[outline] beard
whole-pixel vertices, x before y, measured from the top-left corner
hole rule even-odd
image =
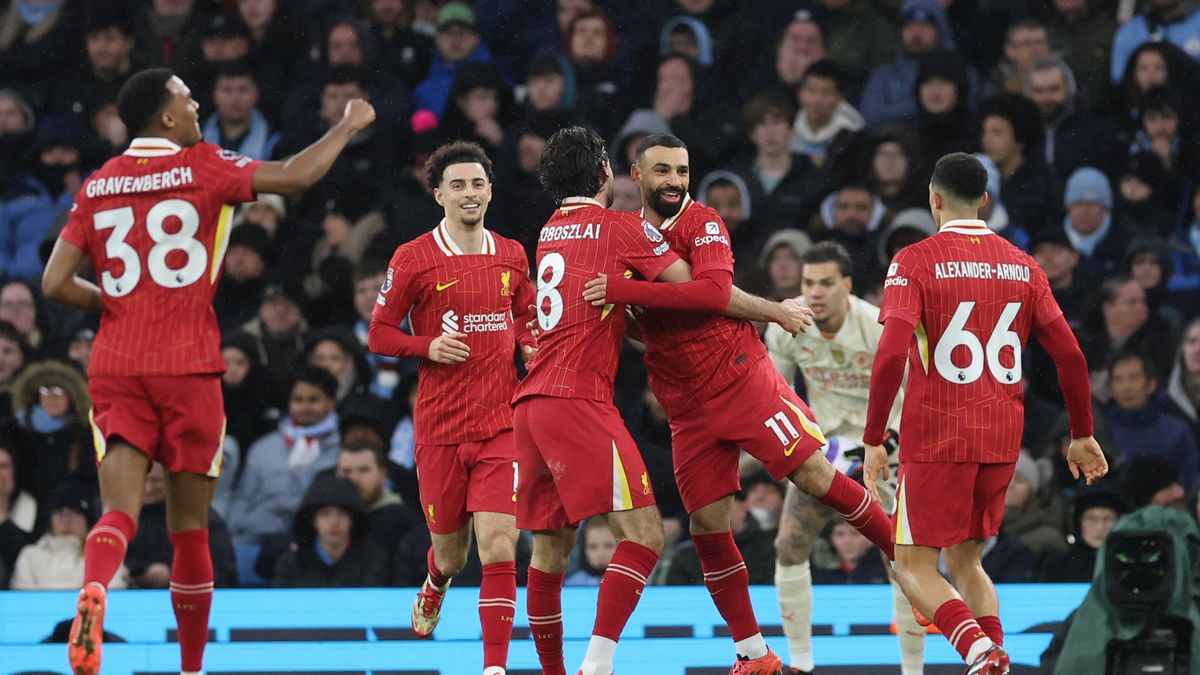
[[[658,189],[651,193],[642,195],[644,202],[648,204],[655,213],[665,218],[670,218],[676,215],[681,208],[684,201],[683,196],[686,196],[686,189],[681,190],[681,197],[678,202],[673,203],[666,200],[664,196],[666,192],[675,189],[663,187]]]

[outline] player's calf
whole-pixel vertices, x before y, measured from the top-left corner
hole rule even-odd
[[[815,453],[789,477],[798,488],[817,498],[823,504],[833,509],[881,550],[890,559],[894,559],[894,540],[890,518],[883,511],[879,504],[872,499],[863,486],[833,468],[823,454]]]

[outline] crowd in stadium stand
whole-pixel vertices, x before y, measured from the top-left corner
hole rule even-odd
[[[523,242],[532,258],[538,231],[555,206],[534,175],[539,153],[553,131],[575,122],[610,138],[618,210],[637,210],[642,199],[627,170],[639,139],[669,131],[690,147],[692,197],[717,209],[732,235],[738,286],[774,300],[799,295],[800,256],[814,241],[837,240],[852,254],[854,292],[877,304],[892,252],[935,231],[925,187],[935,160],[950,151],[977,152],[992,177],[983,217],[995,232],[1035,256],[1083,347],[1090,367],[1098,438],[1115,471],[1087,491],[1071,478],[1063,458],[1069,433],[1053,362],[1033,343],[1024,353],[1026,428],[1001,534],[985,546],[984,566],[995,581],[1089,581],[1098,546],[1120,515],[1149,504],[1200,512],[1200,118],[1200,3],[1195,0],[656,0],[641,2],[545,0],[8,0],[0,15],[0,588],[76,589],[82,584],[82,542],[99,509],[85,370],[98,320],[42,299],[40,271],[84,177],[129,143],[114,106],[121,84],[141,67],[170,66],[199,99],[205,140],[254,158],[283,158],[316,139],[339,118],[348,98],[367,97],[379,121],[355,138],[325,179],[294,201],[267,194],[237,211],[215,303],[223,334],[227,428],[224,466],[211,521],[217,586],[417,586],[424,577],[429,541],[416,491],[412,426],[417,364],[367,353],[367,324],[394,247],[435,226],[443,216],[424,180],[423,163],[434,147],[456,138],[476,141],[492,155],[497,175],[486,227]],[[617,404],[647,460],[670,542],[651,582],[696,585],[703,581],[671,474],[670,433],[633,346],[622,356]],[[783,490],[763,474],[747,473],[733,512],[733,530],[755,583],[771,583]],[[170,564],[161,469],[150,475],[138,533],[115,587],[165,588]],[[830,525],[812,560],[817,583],[887,583],[880,559],[851,527]],[[567,585],[596,585],[617,543],[606,524],[583,525]],[[326,528],[314,515],[326,505],[352,513],[352,530]],[[455,581],[479,583],[478,558]]]

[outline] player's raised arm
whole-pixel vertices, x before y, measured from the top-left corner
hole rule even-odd
[[[258,166],[253,178],[253,187],[256,192],[263,192],[290,195],[302,192],[324,177],[352,137],[375,120],[375,109],[367,102],[361,99],[353,99],[347,103],[342,119],[320,139],[286,160],[265,162]]]
[[[103,312],[105,305],[99,288],[94,284],[78,276],[77,272],[87,257],[86,252],[73,242],[58,238],[43,273],[42,282],[43,293],[47,298],[88,311]]]

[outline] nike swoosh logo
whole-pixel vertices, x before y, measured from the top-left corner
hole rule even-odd
[[[438,292],[443,291],[456,284],[460,281],[456,279],[449,282],[443,283],[441,282],[437,283],[435,287]]]
[[[790,457],[802,439],[797,439],[786,449],[784,453],[785,457]]]

